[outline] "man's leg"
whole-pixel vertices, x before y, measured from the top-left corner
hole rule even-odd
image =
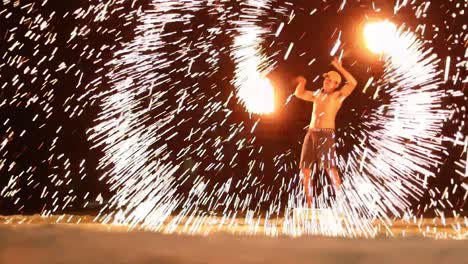
[[[337,192],[342,183],[336,164],[337,164],[335,144],[335,135],[334,131],[329,131],[323,134],[325,139],[322,150],[322,153],[324,161],[324,166],[327,173],[334,185]]]
[[[301,170],[304,187],[304,190],[306,198],[308,208],[311,208],[312,204],[312,196],[311,192],[312,186],[311,176],[312,170],[309,168],[302,168]]]
[[[342,182],[341,177],[340,179],[339,173],[336,167],[331,167],[326,169],[328,175],[333,182],[333,183],[337,189],[338,188],[341,186]]]
[[[309,130],[305,136],[301,152],[300,166],[304,188],[308,208],[312,207],[312,181],[311,179],[312,169],[311,165],[314,164],[315,152],[314,139],[315,135]]]

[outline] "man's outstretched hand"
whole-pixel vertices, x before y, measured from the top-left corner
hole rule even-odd
[[[342,96],[344,98],[348,97],[356,87],[357,83],[356,79],[352,76],[352,74],[347,71],[342,65],[341,61],[339,61],[337,57],[334,57],[334,58],[331,63],[339,72],[345,79],[346,80],[346,84],[341,88],[339,92]]]
[[[343,67],[341,61],[339,61],[337,57],[334,57],[331,63],[334,67],[338,69],[338,70],[343,69]]]
[[[295,78],[296,86],[294,94],[296,97],[306,101],[310,101],[313,102],[315,101],[315,97],[313,93],[311,91],[307,91],[305,87],[306,83],[307,82],[305,77],[301,76],[298,76]]]
[[[295,78],[295,81],[297,85],[301,84],[305,84],[306,82],[306,78],[302,76],[299,76]]]

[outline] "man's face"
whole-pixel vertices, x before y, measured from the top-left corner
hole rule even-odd
[[[323,88],[325,92],[329,93],[334,91],[338,86],[339,84],[338,82],[327,77],[325,77],[323,84]]]

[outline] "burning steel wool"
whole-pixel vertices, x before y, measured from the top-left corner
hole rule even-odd
[[[355,112],[357,117],[346,126],[338,126],[338,167],[344,177],[341,191],[329,191],[326,181],[322,192],[316,196],[318,210],[306,209],[303,187],[298,182],[297,140],[292,127],[286,137],[295,142],[275,149],[265,135],[271,132],[266,124],[273,121],[278,127],[281,120],[274,115],[291,105],[291,95],[283,101],[280,95],[288,92],[286,85],[277,85],[270,78],[281,65],[297,58],[308,58],[307,67],[315,65],[316,57],[339,54],[343,58],[351,48],[344,39],[347,30],[337,28],[327,36],[335,40],[328,50],[302,50],[306,28],[292,26],[299,17],[317,17],[331,10],[340,14],[352,8],[362,8],[346,1],[311,4],[272,0],[223,1],[219,0],[170,1],[166,0],[130,1],[90,1],[69,10],[57,9],[53,2],[3,1],[0,18],[6,29],[0,32],[3,38],[0,68],[2,138],[0,146],[0,172],[5,176],[0,183],[0,195],[9,206],[23,212],[35,200],[44,216],[59,214],[71,206],[101,204],[97,222],[172,233],[206,234],[219,229],[240,233],[297,236],[306,234],[353,237],[374,237],[384,229],[390,230],[395,220],[422,221],[421,214],[432,212],[446,225],[446,218],[466,219],[454,222],[453,229],[462,237],[462,226],[468,223],[463,210],[468,193],[468,166],[466,124],[466,25],[450,30],[446,24],[461,20],[467,3],[451,3],[444,6],[450,14],[445,21],[428,21],[429,11],[438,8],[435,2],[396,1],[391,9],[394,15],[409,11],[420,24],[392,22],[384,19],[367,23],[362,33],[369,51],[377,54],[375,60],[383,62],[381,75],[369,76],[368,69],[360,70],[368,79],[360,83],[355,92],[370,102],[366,109],[349,106],[344,111]],[[449,51],[435,47],[434,41],[443,37]],[[383,17],[375,3],[369,2],[367,6]],[[84,188],[99,184],[109,191]],[[290,38],[281,36],[294,30],[300,32]],[[454,170],[445,169],[448,163],[453,164]],[[84,146],[84,151],[70,151]]]

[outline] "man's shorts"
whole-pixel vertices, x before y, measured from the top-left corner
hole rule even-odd
[[[310,128],[307,133],[304,139],[301,155],[300,168],[308,168],[313,169],[315,165],[321,168],[331,168],[336,167],[336,153],[334,143],[335,145],[335,133],[334,129],[314,128]]]

